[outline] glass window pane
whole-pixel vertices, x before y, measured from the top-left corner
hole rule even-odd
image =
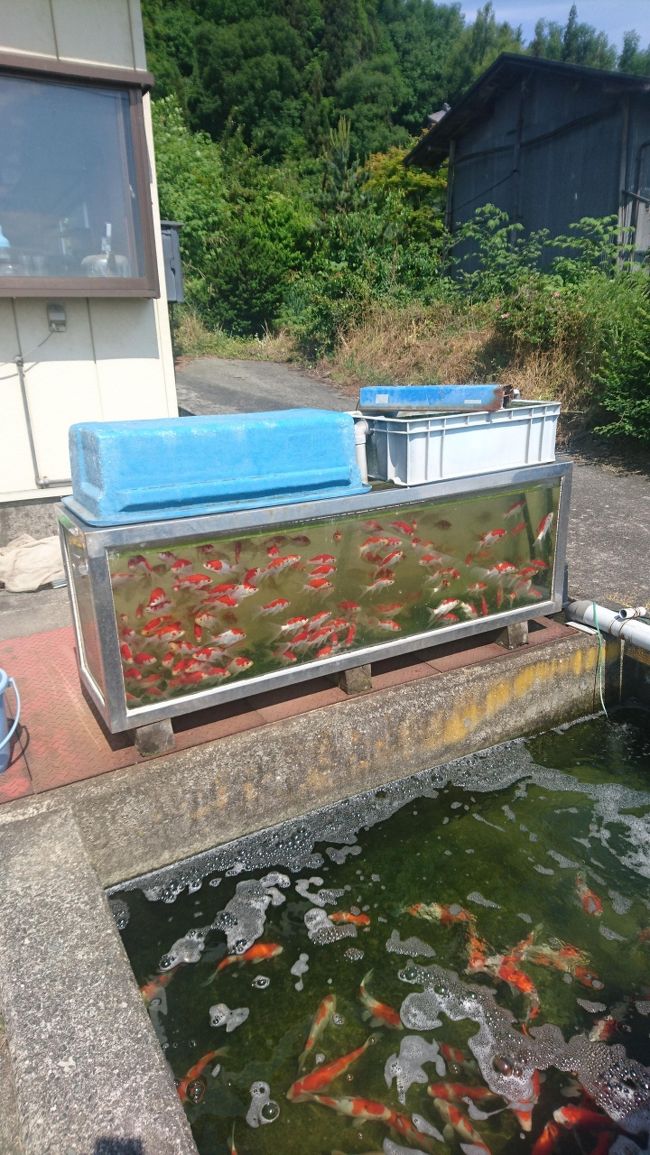
[[[0,75],[0,225],[4,239],[0,238],[0,276],[33,277],[143,277],[145,272],[139,207],[136,198],[135,166],[130,124],[130,99],[127,91],[66,82]]]

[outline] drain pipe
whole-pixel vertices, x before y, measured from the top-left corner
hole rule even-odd
[[[568,603],[564,608],[568,620],[576,621],[616,637],[621,637],[626,641],[646,651],[650,651],[650,611],[645,606],[633,607],[625,607],[615,612],[588,600],[578,600]]]
[[[358,411],[354,411],[350,413],[354,420],[354,433],[356,458],[359,469],[361,475],[361,479],[364,484],[368,484],[367,457],[366,444],[369,431],[369,427],[364,415]]]

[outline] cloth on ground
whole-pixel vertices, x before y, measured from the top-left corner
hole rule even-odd
[[[63,584],[65,577],[58,534],[38,540],[27,534],[22,534],[0,549],[0,582],[11,592],[19,592],[34,591],[49,583]]]

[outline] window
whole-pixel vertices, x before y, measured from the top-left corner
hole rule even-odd
[[[141,88],[131,85],[1,69],[0,78],[0,296],[49,295],[54,291],[70,296],[158,295],[143,119]]]

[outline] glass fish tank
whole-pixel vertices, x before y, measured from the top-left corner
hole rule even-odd
[[[648,713],[631,710],[594,718],[467,757],[241,840],[112,891],[109,900],[156,1034],[173,1073],[200,1155],[359,1155],[555,1153],[634,1155],[647,1150],[650,1116],[650,904],[649,892],[650,732]]]
[[[273,511],[273,516],[205,517],[113,530],[85,528],[66,511],[61,518],[63,548],[67,558],[82,664],[105,706],[107,697],[119,705],[108,711],[114,729],[129,728],[128,716],[151,719],[183,710],[183,703],[202,694],[205,704],[318,673],[364,662],[483,628],[512,614],[519,618],[559,608],[558,594],[564,562],[565,534],[560,534],[562,486],[568,465],[531,468],[517,485],[499,485],[495,478],[472,478],[471,492],[458,485],[419,486],[413,498],[390,489],[339,501],[330,513],[325,502]]]

